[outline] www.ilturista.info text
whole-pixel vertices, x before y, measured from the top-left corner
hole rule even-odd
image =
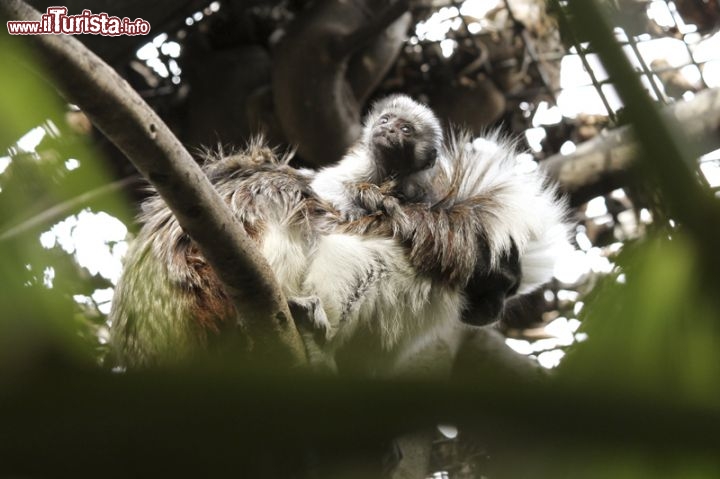
[[[7,21],[8,32],[12,35],[65,34],[92,34],[109,36],[132,35],[145,35],[149,33],[151,28],[149,23],[141,18],[133,20],[111,16],[106,13],[93,14],[90,10],[84,9],[80,15],[67,15],[67,7],[48,7],[46,13],[41,15],[41,21]]]

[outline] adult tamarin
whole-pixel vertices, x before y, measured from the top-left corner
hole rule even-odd
[[[491,290],[502,290],[501,297],[517,288],[526,289],[549,278],[557,244],[564,243],[563,208],[541,174],[517,172],[513,163],[514,151],[502,141],[493,152],[465,148],[465,138],[459,138],[434,152],[435,161],[409,155],[401,160],[418,160],[412,168],[391,158],[374,168],[376,176],[361,176],[361,182],[369,179],[371,188],[341,190],[350,207],[366,209],[381,203],[379,210],[344,221],[343,204],[334,202],[335,208],[322,201],[309,185],[312,178],[287,166],[269,150],[257,143],[238,155],[216,158],[205,166],[208,175],[268,259],[288,297],[318,297],[322,319],[329,331],[328,356],[347,353],[366,371],[390,371],[413,347],[457,324],[466,306],[466,291],[475,282]],[[144,226],[127,259],[125,271],[117,288],[111,314],[113,343],[124,363],[133,366],[173,360],[205,347],[226,328],[232,328],[242,319],[224,293],[221,284],[159,198],[153,198],[145,205]],[[339,185],[344,186],[359,179],[351,175]],[[496,285],[497,275],[504,277],[507,269],[509,278]],[[519,281],[518,257],[523,270]]]
[[[381,205],[378,210],[342,225],[343,232],[319,236],[317,254],[309,264],[305,290],[319,296],[331,325],[340,326],[329,347],[338,355],[345,356],[350,367],[376,371],[405,372],[426,354],[415,354],[423,345],[443,342],[451,348],[458,346],[453,337],[460,321],[480,326],[497,320],[507,297],[529,292],[551,279],[554,264],[567,246],[566,212],[554,189],[538,171],[524,172],[517,168],[516,151],[511,144],[499,137],[473,148],[467,136],[452,138],[439,154],[436,166],[427,171],[427,179],[433,187],[430,197],[437,195],[439,200],[414,202],[392,196],[392,186],[361,188],[353,201],[370,212],[375,205]],[[347,287],[345,295],[337,293]]]

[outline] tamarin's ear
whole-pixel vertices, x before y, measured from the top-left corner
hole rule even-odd
[[[421,160],[422,164],[418,165],[420,170],[425,169],[432,167],[435,163],[438,155],[438,151],[436,147],[429,147],[425,152]]]

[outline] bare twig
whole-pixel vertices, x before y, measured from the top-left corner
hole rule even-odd
[[[259,352],[279,354],[290,363],[297,363],[304,355],[301,342],[284,297],[267,262],[233,217],[230,211],[189,153],[158,116],[115,71],[73,37],[61,35],[40,35],[27,37],[36,47],[46,69],[57,79],[61,93],[70,101],[80,106],[93,122],[127,157],[158,191],[175,215],[183,229],[191,236],[226,287],[227,292],[247,320],[247,326]],[[9,20],[40,21],[40,14],[21,0],[2,0],[0,10]]]
[[[0,241],[11,239],[23,234],[36,228],[50,225],[51,223],[71,214],[84,207],[91,201],[117,192],[138,181],[140,177],[136,175],[117,180],[111,183],[94,189],[81,194],[75,197],[51,207],[0,233]]]

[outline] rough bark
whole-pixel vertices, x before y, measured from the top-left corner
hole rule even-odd
[[[221,279],[238,310],[246,312],[249,330],[260,354],[271,354],[294,364],[304,358],[302,346],[285,299],[267,262],[243,230],[192,157],[157,115],[115,71],[73,37],[57,35],[41,35],[26,37],[36,48],[46,70],[54,76],[61,92],[68,100],[80,106],[97,127],[113,142],[154,186],[174,213],[182,227],[197,243],[203,254]],[[8,19],[39,21],[39,13],[20,0],[7,0],[0,4],[0,10]]]

